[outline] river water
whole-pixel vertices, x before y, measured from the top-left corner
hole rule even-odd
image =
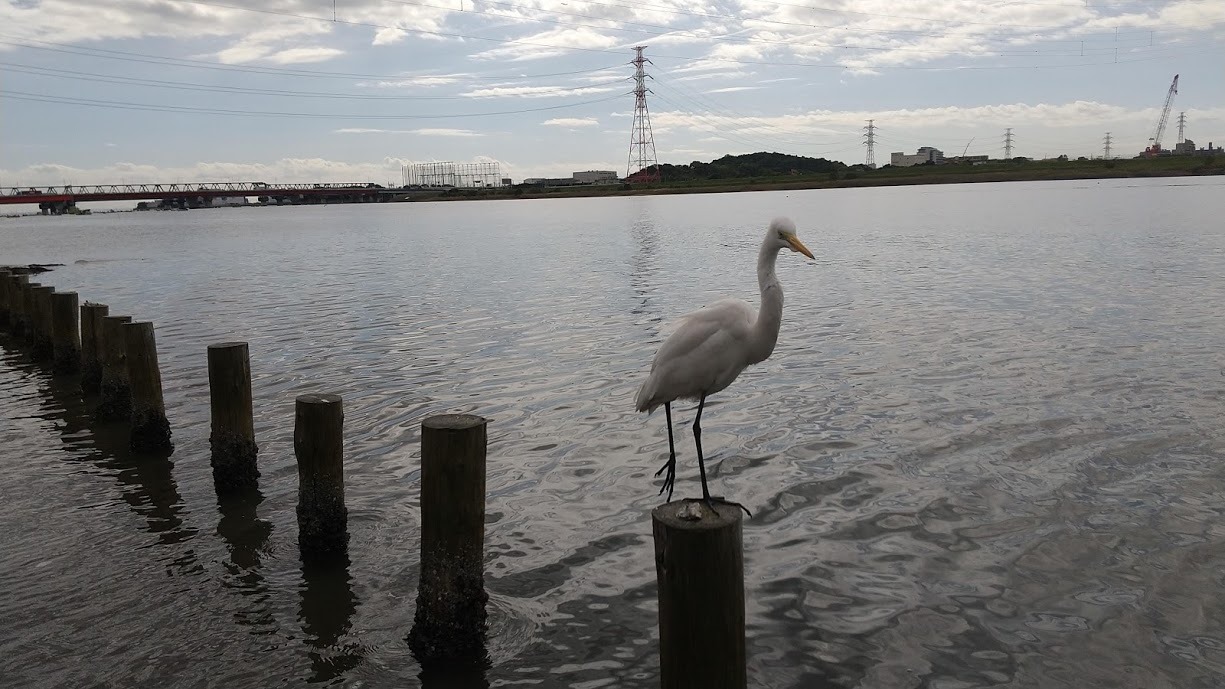
[[[755,251],[773,215],[791,215],[816,261],[787,252],[778,259],[787,302],[776,353],[710,401],[702,423],[715,489],[754,510],[743,526],[751,687],[1225,687],[1225,408],[1225,241],[1220,178],[991,184],[628,198],[236,209],[0,220],[0,263],[65,262],[41,280],[155,324],[175,451],[170,462],[129,456],[122,426],[98,426],[71,379],[55,379],[0,336],[0,685],[15,687],[269,687],[321,682],[353,687],[417,687],[419,669],[407,649],[417,579],[419,421],[432,412],[473,412],[490,418],[486,584],[491,595],[490,670],[475,686],[636,687],[658,684],[655,578],[649,519],[667,446],[662,414],[635,414],[632,398],[668,320],[725,294],[756,301]],[[306,392],[339,392],[345,401],[350,562],[325,570],[303,569],[296,546],[293,398]],[[256,502],[217,504],[208,463],[207,344],[234,339],[250,341],[263,496]],[[699,494],[687,404],[677,410],[680,497]]]

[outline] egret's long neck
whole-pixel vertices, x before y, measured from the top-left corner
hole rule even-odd
[[[757,269],[761,300],[756,322],[753,327],[754,331],[753,344],[750,363],[757,363],[769,357],[776,343],[780,327],[783,308],[783,292],[775,271],[775,264],[779,249],[771,242],[763,242],[760,252]]]

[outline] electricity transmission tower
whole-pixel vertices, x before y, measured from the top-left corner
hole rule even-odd
[[[1005,135],[1004,150],[1004,157],[1007,161],[1012,159],[1013,140],[1012,129],[1007,127]]]
[[[1111,133],[1107,132],[1104,139],[1104,159],[1108,160],[1111,159],[1111,148],[1112,140]]]
[[[865,143],[867,150],[865,164],[868,168],[874,169],[876,166],[874,155],[875,133],[877,128],[874,125],[874,120],[869,119],[864,129],[867,132],[863,135],[865,139]]]
[[[635,67],[635,108],[632,126],[627,167],[627,178],[637,172],[641,172],[636,179],[641,182],[659,182],[660,174],[646,96],[650,91],[646,85],[647,74],[644,67],[651,61],[642,54],[647,46],[635,46],[636,56],[632,63]]]
[[[1178,143],[1183,143],[1185,139],[1184,135],[1185,131],[1186,117],[1186,112],[1180,112],[1178,123]]]

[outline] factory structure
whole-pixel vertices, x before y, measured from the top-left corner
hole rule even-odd
[[[449,162],[421,162],[402,167],[403,188],[427,189],[476,188],[508,187],[513,185],[513,179],[502,176],[499,162],[459,163]],[[534,186],[572,186],[614,184],[620,180],[615,171],[600,170],[574,171],[570,177],[560,178],[530,178],[523,180],[522,184]]]

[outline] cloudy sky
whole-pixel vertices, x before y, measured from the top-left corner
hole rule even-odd
[[[1002,155],[1005,128],[1013,128],[1015,156],[1103,155],[1102,138],[1111,131],[1115,154],[1131,156],[1147,145],[1172,76],[1182,74],[1171,120],[1186,112],[1188,137],[1200,145],[1225,142],[1225,3],[1220,0],[815,0],[706,0],[207,0],[0,0],[0,185],[230,180],[400,182],[403,164],[428,161],[497,161],[515,180],[595,168],[625,172],[633,110],[632,45],[647,45],[651,117],[660,162],[683,163],[761,149],[862,163],[865,120],[879,126],[876,160],[887,163],[889,153],[933,144],[948,153]],[[1172,121],[1163,143],[1177,141],[1177,125]]]

